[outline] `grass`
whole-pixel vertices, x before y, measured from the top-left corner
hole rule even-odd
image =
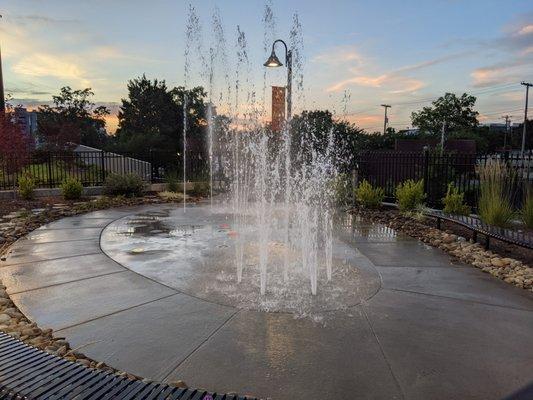
[[[521,217],[523,222],[527,228],[532,229],[533,229],[533,193],[531,189],[526,190],[526,195],[521,211]]]
[[[514,174],[501,160],[489,159],[486,163],[480,166],[478,170],[480,182],[480,196],[478,202],[478,213],[482,221],[493,226],[505,228],[509,226],[515,214],[511,202],[511,193],[515,178]]]

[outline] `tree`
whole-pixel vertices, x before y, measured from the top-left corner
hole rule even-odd
[[[15,122],[14,124],[11,112],[4,113],[0,112],[0,165],[2,165],[2,170],[11,173],[18,170],[27,164],[29,152],[31,148],[31,142],[29,138]]]
[[[47,148],[58,150],[67,148],[73,145],[80,144],[100,148],[104,145],[108,138],[105,132],[105,116],[111,112],[104,106],[97,106],[90,100],[94,95],[90,88],[75,90],[68,86],[61,89],[59,95],[53,96],[53,106],[44,105],[39,108],[39,122],[38,133]]]
[[[168,88],[165,81],[151,80],[144,75],[128,81],[128,99],[122,99],[122,104],[118,115],[119,123],[119,128],[110,149],[125,152],[140,153],[149,150],[163,150],[174,153],[179,152],[183,149],[182,137],[184,116],[183,107],[184,97],[187,96],[187,130],[188,150],[205,152],[205,120],[206,106],[204,101],[206,94],[203,88],[199,87],[186,91],[184,87]]]
[[[316,110],[314,111],[304,111],[299,115],[295,116],[291,122],[291,130],[293,147],[293,151],[297,151],[301,147],[305,155],[309,156],[312,150],[318,154],[324,154],[328,146],[330,134],[332,138],[332,149],[337,165],[340,169],[350,170],[353,166],[356,155],[362,151],[380,149],[394,146],[394,139],[392,135],[370,134],[353,124],[343,120],[335,120],[331,112],[326,110]]]
[[[430,107],[425,107],[421,110],[417,112],[413,112],[411,116],[412,125],[419,128],[421,132],[436,135],[440,135],[444,123],[446,132],[454,132],[476,128],[479,123],[477,119],[479,113],[473,109],[476,101],[476,97],[464,93],[459,97],[452,93],[447,93],[435,101],[434,101]]]

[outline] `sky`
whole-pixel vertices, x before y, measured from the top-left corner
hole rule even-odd
[[[66,84],[76,89],[91,87],[95,94],[94,101],[109,106],[113,114],[108,120],[108,131],[114,131],[119,103],[127,94],[127,81],[143,74],[150,78],[164,79],[169,86],[201,84],[209,88],[206,70],[196,50],[201,41],[204,56],[210,47],[218,47],[212,22],[214,12],[219,15],[224,33],[228,62],[215,67],[212,99],[222,110],[228,100],[218,95],[228,80],[223,79],[226,73],[233,88],[238,78],[242,88],[246,81],[261,102],[264,97],[267,110],[270,96],[265,87],[284,84],[286,69],[265,70],[263,64],[270,52],[270,43],[274,38],[289,39],[296,15],[301,27],[301,72],[303,87],[295,98],[295,112],[305,109],[327,109],[369,131],[381,131],[383,124],[383,103],[390,104],[389,115],[390,126],[400,129],[410,126],[410,114],[447,92],[470,93],[478,98],[476,105],[482,122],[502,122],[501,116],[509,114],[513,123],[523,120],[525,90],[520,81],[533,81],[533,2],[514,0],[428,0],[424,1],[292,0],[200,0],[194,1],[158,0],[0,0],[0,40],[3,62],[4,84],[14,103],[34,107],[47,102]],[[202,30],[194,44],[187,47],[186,30],[192,5]],[[248,64],[238,67],[238,31],[244,34]],[[184,74],[185,52],[189,48],[190,74]],[[266,9],[271,9],[273,17],[264,22]],[[237,108],[247,101],[232,99]],[[283,51],[280,46],[277,50],[281,60]]]

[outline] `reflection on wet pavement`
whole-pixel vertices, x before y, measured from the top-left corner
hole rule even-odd
[[[379,277],[375,270],[353,245],[342,240],[334,240],[333,253],[333,270],[331,282],[326,277],[325,259],[319,258],[319,290],[314,297],[310,292],[308,275],[298,260],[301,252],[296,237],[289,247],[276,239],[283,233],[272,231],[268,248],[268,289],[264,297],[260,295],[258,232],[254,230],[254,224],[242,225],[239,231],[233,225],[233,217],[228,210],[221,208],[211,213],[208,207],[194,207],[185,212],[181,209],[169,209],[162,213],[138,214],[122,218],[109,225],[102,234],[101,247],[108,255],[125,266],[143,275],[188,294],[210,301],[241,308],[275,312],[280,311],[292,312],[301,315],[323,311],[339,310],[358,304],[373,295],[379,288]],[[235,240],[244,241],[244,265],[242,281],[237,283]],[[349,226],[348,232],[364,232],[365,227],[360,227],[351,219],[344,219],[343,227]],[[284,267],[287,259],[290,266],[288,278],[284,279]],[[369,237],[383,231],[368,226]]]

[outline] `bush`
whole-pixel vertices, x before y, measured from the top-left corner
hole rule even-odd
[[[363,180],[358,186],[355,190],[355,195],[356,199],[363,207],[368,208],[379,208],[384,198],[384,192],[383,188],[378,187],[374,188],[367,180]]]
[[[525,199],[524,202],[521,212],[522,221],[523,221],[527,228],[533,229],[533,195],[529,190]]]
[[[406,181],[399,184],[396,189],[395,193],[400,211],[404,212],[408,211],[412,211],[423,205],[425,197],[423,183],[423,179],[416,182],[410,179]]]
[[[461,215],[469,215],[471,211],[470,207],[464,203],[464,193],[460,192],[458,188],[454,187],[454,185],[450,183],[448,187],[446,195],[442,200],[444,204],[444,208],[443,211],[447,213]]]
[[[478,202],[478,213],[482,221],[490,225],[501,227],[505,227],[509,226],[514,216],[513,209],[511,203],[511,193],[514,181],[514,174],[507,168],[505,164],[498,160],[489,159],[484,165],[480,166],[478,170],[480,182],[480,194]]]
[[[83,191],[83,187],[81,183],[77,179],[73,178],[68,178],[61,184],[61,192],[65,200],[73,200],[80,199]]]
[[[190,195],[201,197],[205,197],[209,196],[210,192],[210,186],[209,182],[195,182],[192,189],[187,191]]]
[[[34,198],[35,182],[32,176],[28,174],[25,174],[18,178],[19,194],[23,199],[27,200],[31,200]]]
[[[112,196],[123,195],[129,197],[141,196],[144,191],[144,183],[142,179],[136,174],[131,173],[126,175],[112,174],[108,175],[105,181],[104,186],[104,193]]]
[[[345,206],[350,204],[353,200],[353,192],[351,179],[348,174],[338,174],[331,182],[331,186],[335,203],[340,206]]]
[[[178,176],[175,171],[169,171],[169,172],[165,174],[166,187],[167,191],[172,192],[178,192],[179,188],[179,181]]]

